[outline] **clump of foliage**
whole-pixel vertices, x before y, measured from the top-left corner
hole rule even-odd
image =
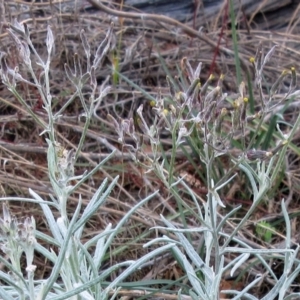
[[[220,299],[221,280],[227,272],[232,276],[254,256],[274,283],[272,288],[263,299],[291,299],[300,293],[287,293],[300,269],[297,257],[299,247],[291,249],[291,233],[289,217],[283,199],[281,206],[286,226],[286,237],[284,247],[279,249],[260,249],[246,243],[239,232],[270,190],[282,166],[287,148],[300,123],[300,115],[287,133],[283,133],[277,125],[278,137],[275,147],[267,150],[252,148],[253,142],[268,114],[278,105],[296,95],[296,72],[294,68],[282,74],[272,85],[266,98],[262,86],[263,70],[274,52],[274,47],[264,56],[260,47],[251,62],[255,70],[255,88],[259,97],[259,111],[251,112],[245,83],[239,83],[237,96],[231,100],[223,90],[223,75],[214,86],[212,75],[203,84],[200,79],[202,66],[200,62],[194,69],[187,58],[182,59],[179,77],[167,77],[170,95],[166,98],[159,95],[154,99],[149,95],[155,116],[151,123],[146,119],[142,104],[136,111],[136,118],[120,119],[109,114],[124,150],[130,152],[132,160],[146,172],[153,172],[176,200],[181,227],[172,224],[172,217],[160,216],[164,225],[153,228],[164,233],[161,237],[156,238],[143,246],[147,247],[155,245],[154,249],[136,261],[126,260],[99,272],[103,259],[118,231],[135,211],[158,192],[148,196],[131,209],[114,228],[110,225],[86,243],[81,242],[82,233],[88,220],[101,207],[116,184],[118,176],[111,182],[105,179],[80,216],[81,196],[73,216],[69,217],[66,212],[69,197],[79,186],[93,175],[114,153],[95,167],[91,172],[75,175],[74,168],[86,137],[86,133],[92,118],[95,105],[105,97],[110,88],[106,81],[99,89],[94,70],[100,67],[104,57],[112,46],[113,28],[109,30],[104,40],[99,46],[91,63],[91,50],[84,31],[80,33],[88,64],[83,72],[78,56],[74,55],[74,67],[65,65],[66,76],[75,87],[75,92],[57,113],[53,113],[50,80],[50,66],[54,40],[52,32],[48,26],[46,43],[48,56],[45,61],[40,57],[31,41],[27,27],[16,22],[7,29],[17,46],[22,63],[31,77],[31,81],[24,78],[17,68],[12,69],[6,62],[5,53],[1,53],[1,80],[41,128],[48,144],[47,156],[49,177],[53,191],[49,201],[44,200],[34,191],[30,189],[31,199],[7,197],[0,201],[29,201],[40,204],[52,235],[47,235],[35,229],[35,218],[27,218],[23,221],[15,219],[10,213],[7,205],[3,204],[3,215],[0,220],[1,250],[7,255],[0,258],[7,271],[0,271],[0,280],[5,283],[0,287],[0,295],[4,299],[112,299],[117,296],[120,283],[129,275],[137,270],[148,260],[170,251],[188,280],[188,289],[178,291],[178,299],[184,299],[189,294],[192,299]],[[55,124],[65,110],[78,96],[85,115],[84,130],[75,152],[63,149],[56,139]],[[246,214],[236,222],[231,220],[240,209],[240,205],[225,214],[225,205],[220,192],[235,180],[237,172],[243,172],[248,179],[247,184],[252,196],[252,203]],[[175,172],[176,154],[181,149],[190,160],[192,154],[198,158],[205,171],[207,190],[206,200],[202,202],[184,177]],[[18,91],[18,82],[33,86],[38,90],[48,117],[47,123],[34,112]],[[54,264],[50,277],[43,280],[35,280],[36,266],[32,263],[35,250]],[[249,285],[240,290],[222,290],[233,299],[256,299],[249,290],[264,279],[261,273]],[[284,269],[279,278],[273,271],[269,263],[274,257],[283,260]],[[230,157],[226,172],[220,177],[216,175],[216,167],[220,158],[226,156]],[[278,101],[274,101],[280,86],[286,78],[290,78],[289,90]],[[161,133],[166,130],[171,138],[170,156],[166,155],[166,149],[162,146]],[[114,280],[104,287],[103,283],[109,275],[117,269],[123,270]],[[38,238],[57,248],[57,252],[47,249],[37,242]],[[187,205],[181,196],[182,191],[193,200],[194,208]],[[35,75],[33,66],[34,62],[44,70],[40,76]],[[197,245],[192,237],[192,233],[200,233],[203,238]],[[26,266],[24,271],[19,260],[24,252],[26,257]],[[196,220],[197,227],[187,226],[190,215]],[[234,156],[231,150],[233,144],[238,145],[240,152]],[[144,148],[145,142],[151,145],[151,156]],[[60,215],[56,220],[51,209],[56,209]],[[83,89],[89,90],[89,97],[83,96]],[[234,256],[230,261],[226,260],[229,254]],[[130,136],[130,143],[125,139]]]

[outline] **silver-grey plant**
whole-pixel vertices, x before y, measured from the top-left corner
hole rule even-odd
[[[128,219],[137,209],[158,193],[157,192],[148,196],[129,210],[114,228],[110,224],[101,232],[84,244],[81,240],[83,231],[88,221],[102,206],[117,182],[118,176],[113,179],[110,183],[105,179],[80,215],[82,199],[79,195],[77,208],[71,218],[67,213],[67,205],[71,194],[83,183],[95,174],[114,154],[114,151],[102,161],[91,171],[78,175],[74,174],[75,164],[81,151],[95,107],[106,96],[110,89],[106,81],[99,89],[96,78],[95,70],[100,67],[104,57],[113,46],[113,23],[109,29],[104,40],[100,44],[91,63],[91,53],[89,43],[84,31],[80,34],[87,60],[87,69],[83,72],[78,56],[74,54],[74,69],[65,64],[65,70],[67,77],[74,86],[75,91],[57,113],[52,113],[52,97],[50,81],[51,67],[51,62],[54,46],[54,37],[50,26],[47,27],[47,36],[46,40],[47,56],[46,61],[40,56],[32,42],[28,27],[16,21],[8,26],[7,31],[16,45],[23,66],[30,75],[33,81],[28,80],[21,75],[18,66],[11,68],[6,59],[7,54],[2,52],[0,58],[0,74],[2,82],[23,106],[36,123],[40,126],[48,144],[48,151],[47,156],[49,177],[53,191],[49,199],[45,200],[33,190],[29,189],[31,198],[11,197],[5,197],[0,199],[3,203],[3,215],[0,221],[0,241],[1,249],[5,255],[0,260],[5,267],[0,273],[0,279],[3,283],[0,287],[0,298],[5,300],[20,299],[42,300],[47,299],[114,299],[118,292],[117,285],[130,274],[139,268],[148,260],[173,246],[173,244],[166,245],[160,249],[150,252],[145,256],[136,261],[123,261],[100,272],[104,257],[111,245],[116,235]],[[56,140],[55,124],[68,106],[72,103],[75,98],[79,98],[85,115],[85,123],[83,132],[77,148],[69,150],[63,148]],[[21,221],[11,216],[8,207],[5,203],[11,201],[25,201],[39,204],[43,210],[44,216],[51,232],[51,236],[39,231],[35,227],[35,221],[33,217]],[[20,82],[30,85],[37,89],[43,102],[43,107],[48,117],[46,122],[38,116],[26,102],[18,90]],[[34,250],[54,264],[49,278],[36,280],[35,275],[36,267],[33,263]],[[108,287],[102,287],[102,283],[110,274],[118,269],[123,270]],[[42,75],[38,77],[33,69],[35,64],[43,69]],[[26,257],[26,269],[22,270],[21,261],[22,252]],[[83,90],[87,85],[91,91],[89,97],[83,96]],[[36,241],[41,240],[50,245],[50,251]],[[54,211],[59,212],[59,218],[54,218]]]
[[[246,145],[247,124],[257,119],[257,131],[268,114],[278,105],[300,93],[296,89],[296,71],[292,67],[290,72],[285,71],[272,85],[268,96],[264,96],[262,84],[263,70],[275,51],[275,46],[264,56],[260,46],[255,57],[249,59],[255,70],[255,84],[261,110],[253,115],[249,114],[245,83],[240,84],[236,98],[230,101],[227,94],[222,91],[223,74],[216,86],[212,88],[212,75],[202,86],[200,80],[201,62],[194,70],[187,58],[182,58],[180,75],[174,78],[166,77],[169,84],[169,95],[164,97],[160,95],[154,100],[149,96],[156,114],[152,124],[148,124],[145,119],[142,104],[137,110],[144,139],[138,138],[138,131],[132,119],[124,120],[117,128],[120,143],[130,152],[133,159],[148,171],[153,171],[178,202],[178,208],[182,207],[198,221],[199,227],[193,228],[186,226],[184,213],[181,214],[183,227],[175,227],[172,222],[162,215],[161,217],[166,227],[157,226],[153,229],[175,234],[176,240],[166,236],[152,240],[146,246],[160,243],[175,244],[171,251],[191,284],[190,295],[193,300],[203,299],[208,300],[220,299],[221,282],[227,272],[231,277],[254,256],[266,270],[266,274],[258,274],[254,280],[240,291],[234,290],[221,291],[232,299],[258,299],[249,291],[268,276],[274,281],[273,287],[263,299],[295,299],[300,297],[300,293],[288,293],[288,289],[300,270],[300,265],[297,256],[299,245],[295,249],[291,249],[291,233],[289,216],[283,198],[281,205],[287,231],[284,246],[280,249],[256,249],[240,238],[240,231],[271,188],[282,166],[288,145],[300,124],[300,115],[288,134],[283,134],[278,126],[279,139],[275,148],[268,151],[250,148],[252,144]],[[183,176],[174,175],[175,157],[181,146],[187,147],[191,145],[205,167],[207,190],[206,200],[201,206],[198,196]],[[252,205],[238,223],[234,223],[230,220],[241,207],[236,207],[226,215],[219,214],[220,209],[225,207],[219,192],[235,180],[236,170],[241,170],[248,178],[249,188],[252,192]],[[214,168],[217,164],[217,158],[225,154],[231,157],[231,168],[215,183]],[[170,160],[163,153],[161,130],[168,130],[172,141]],[[270,266],[270,258],[279,257],[284,263],[284,271],[278,279]],[[289,73],[291,78],[288,91],[276,102],[274,97]],[[198,233],[203,241],[204,257],[199,254],[200,245],[196,245],[188,237],[192,233]],[[239,139],[244,146],[239,155],[232,155],[230,147],[234,139]],[[194,210],[187,206],[178,193],[181,188],[194,202]],[[151,158],[144,150],[142,142],[146,139],[152,150]],[[225,264],[227,253],[234,254],[235,258]],[[125,136],[130,136],[136,145],[125,143]],[[110,116],[114,123],[118,123],[114,117]],[[228,246],[235,243],[235,247]],[[179,300],[183,295],[179,294]]]

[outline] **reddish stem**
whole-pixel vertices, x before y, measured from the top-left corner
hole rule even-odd
[[[216,61],[218,54],[219,56],[219,50],[222,37],[223,38],[225,26],[227,26],[228,14],[229,0],[224,0],[226,1],[225,3],[223,16],[222,25],[221,31],[219,37],[217,44],[217,46],[215,49],[213,59],[210,67],[209,74],[210,75],[213,73],[216,67]]]

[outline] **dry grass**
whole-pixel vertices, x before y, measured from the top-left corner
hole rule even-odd
[[[147,110],[147,99],[138,91],[133,91],[130,85],[120,78],[118,83],[102,103],[97,107],[77,169],[78,174],[85,169],[92,168],[114,148],[119,148],[115,160],[111,162],[95,176],[93,182],[88,182],[78,190],[85,203],[89,200],[105,176],[111,178],[118,174],[122,174],[117,188],[90,224],[90,228],[85,235],[87,239],[110,223],[116,224],[129,208],[151,191],[161,188],[160,197],[141,209],[133,217],[119,237],[119,242],[113,246],[108,263],[123,259],[118,250],[122,246],[130,244],[130,250],[123,248],[123,255],[133,259],[141,255],[142,244],[153,237],[148,233],[149,228],[160,223],[159,214],[176,215],[175,201],[169,198],[169,193],[157,179],[145,174],[131,162],[127,153],[123,153],[117,142],[116,134],[106,117],[108,113],[123,118],[130,117],[140,103],[144,103]],[[46,53],[45,44],[46,26],[50,24],[56,39],[51,82],[56,100],[53,109],[57,110],[61,107],[73,88],[66,79],[63,67],[64,63],[72,64],[73,54],[78,53],[84,65],[84,55],[79,36],[80,29],[84,29],[94,50],[105,35],[111,21],[111,16],[92,8],[87,12],[89,5],[82,3],[75,9],[66,1],[61,1],[61,6],[47,3],[29,3],[21,1],[5,1],[2,6],[0,41],[1,50],[9,53],[9,65],[14,66],[20,65],[13,44],[5,30],[5,22],[12,22],[13,18],[17,18],[27,24],[31,31],[34,43],[41,53]],[[202,74],[207,77],[212,63],[214,49],[211,44],[185,33],[182,27],[152,21],[114,17],[119,64],[119,72],[155,96],[159,90],[164,94],[166,90],[165,73],[161,60],[163,59],[172,75],[177,74],[176,67],[184,56],[195,62],[202,61],[204,66]],[[41,129],[36,126],[19,104],[1,84],[0,89],[0,182],[7,196],[27,196],[29,187],[46,199],[51,191],[47,173],[46,154],[47,146],[43,137],[39,136]],[[274,44],[278,45],[275,56],[265,69],[266,83],[265,88],[277,78],[283,70],[292,66],[300,71],[300,39],[296,19],[299,10],[294,10],[293,15],[286,15],[282,17],[289,20],[278,32],[258,29],[248,31],[242,23],[238,32],[240,57],[245,61],[255,54],[258,43],[262,42],[265,49],[271,48]],[[280,236],[269,245],[257,239],[253,233],[253,225],[260,220],[268,218],[281,218],[279,201],[283,197],[290,199],[290,211],[294,216],[298,215],[300,184],[299,163],[299,152],[296,147],[287,157],[288,171],[274,193],[274,198],[262,205],[248,227],[244,229],[244,239],[258,244],[262,247],[274,247],[281,241]],[[61,144],[68,149],[76,147],[82,130],[81,113],[83,113],[76,100],[57,124],[57,135]],[[224,84],[229,93],[236,93],[236,82],[233,57],[222,50],[216,59],[215,74],[226,73]],[[165,257],[161,268],[154,268],[149,264],[149,274],[140,274],[134,279],[153,278],[176,278],[178,270],[172,266],[172,258]],[[11,210],[19,217],[34,215],[39,229],[46,232],[39,207],[33,207],[32,204],[10,203]],[[238,186],[233,186],[224,196],[225,202],[229,207],[241,202],[247,210],[247,196],[240,191],[246,186],[241,177]],[[194,176],[195,172],[193,167],[186,164],[179,152],[177,172],[183,169],[188,171],[200,200],[206,196],[205,183]],[[201,18],[197,18],[197,25],[205,26],[206,38],[217,44],[221,29],[222,12],[218,19],[206,20],[204,24],[199,23]],[[29,104],[41,117],[45,117],[37,91],[20,83],[19,88]],[[113,53],[106,59],[104,68],[97,70],[96,74],[99,84],[112,74]],[[247,26],[266,28],[269,21],[274,29],[278,26],[271,17],[263,24],[262,16],[254,17],[255,9],[247,14],[252,22]],[[292,122],[299,110],[299,98],[286,110],[285,121]],[[233,49],[230,30],[226,27],[219,46],[225,49]],[[78,195],[73,195],[68,203],[70,214],[77,203]],[[46,276],[50,267],[41,260],[41,276]],[[296,240],[299,226],[295,217],[294,230]],[[132,239],[139,236],[144,236],[133,245]],[[299,132],[294,141],[296,146],[299,141]],[[252,69],[250,63],[243,67]],[[152,111],[148,105],[149,117]],[[170,144],[166,137],[166,147]],[[253,270],[249,278],[256,274]],[[189,223],[194,226],[192,218]]]

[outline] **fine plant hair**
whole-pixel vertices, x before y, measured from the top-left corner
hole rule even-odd
[[[32,198],[10,197],[0,199],[3,204],[3,213],[0,219],[0,240],[1,250],[5,255],[0,257],[1,264],[5,267],[0,272],[0,298],[5,300],[22,299],[112,299],[117,295],[119,283],[143,265],[148,260],[171,248],[174,244],[168,244],[159,249],[155,249],[136,261],[128,260],[113,265],[100,272],[104,258],[116,235],[124,224],[137,209],[158,193],[150,194],[129,210],[114,228],[111,223],[101,232],[95,235],[86,243],[81,242],[82,233],[89,220],[101,207],[118,181],[118,175],[111,182],[106,178],[98,188],[96,192],[81,213],[82,199],[79,195],[77,207],[71,217],[67,215],[67,206],[70,195],[97,172],[114,154],[114,151],[89,172],[85,172],[81,175],[75,175],[75,164],[82,148],[95,107],[107,94],[110,89],[106,79],[99,89],[94,71],[101,66],[104,56],[114,47],[113,23],[109,29],[104,40],[99,44],[92,61],[90,45],[83,29],[80,34],[87,61],[87,69],[83,71],[78,55],[74,54],[74,67],[64,64],[67,79],[74,85],[75,91],[55,114],[52,110],[52,102],[53,98],[50,84],[51,70],[51,58],[53,54],[54,37],[51,29],[48,25],[46,41],[47,57],[44,61],[32,43],[28,27],[16,21],[7,26],[7,31],[17,47],[22,66],[30,74],[31,80],[25,79],[17,66],[11,67],[7,61],[7,53],[0,52],[1,64],[0,74],[2,82],[22,105],[41,129],[41,135],[45,136],[48,146],[47,158],[48,164],[48,173],[53,192],[48,199],[42,199],[34,190],[28,189]],[[83,132],[75,151],[63,148],[57,141],[55,126],[60,117],[75,98],[79,98],[84,112],[85,122]],[[46,234],[36,229],[34,217],[28,217],[23,220],[19,220],[12,215],[7,204],[10,201],[16,201],[36,203],[41,207],[51,235]],[[47,115],[47,122],[36,114],[19,92],[18,87],[20,82],[34,87],[38,92],[43,102],[43,108]],[[37,280],[35,274],[37,267],[34,263],[34,250],[41,255],[54,266],[48,278]],[[120,269],[119,275],[105,287],[101,285],[111,274]],[[38,77],[34,70],[35,64],[44,70]],[[22,253],[26,258],[26,267],[22,268],[21,261]],[[50,245],[50,250],[43,246],[38,240]],[[89,90],[89,97],[83,95],[83,90]],[[54,218],[54,211],[59,212],[59,218]]]
[[[262,299],[293,299],[299,297],[300,293],[288,293],[289,289],[300,270],[300,266],[297,256],[299,245],[295,249],[291,249],[291,226],[284,199],[282,199],[281,207],[286,227],[286,234],[283,246],[279,249],[265,249],[255,248],[241,238],[240,231],[270,190],[282,167],[287,148],[300,123],[300,115],[285,135],[277,124],[278,133],[275,147],[267,150],[256,149],[252,146],[256,136],[272,111],[279,105],[299,95],[296,89],[296,73],[295,68],[282,72],[281,76],[272,83],[267,96],[265,95],[262,82],[264,68],[276,50],[275,46],[265,54],[261,44],[255,56],[249,60],[255,71],[254,87],[258,100],[258,110],[251,112],[249,105],[249,98],[246,85],[243,81],[238,87],[236,96],[232,99],[223,91],[224,74],[213,84],[214,79],[212,75],[203,83],[200,79],[202,66],[200,62],[194,69],[187,58],[182,59],[177,77],[167,77],[169,88],[169,95],[164,97],[159,94],[155,100],[149,93],[148,98],[155,114],[152,123],[147,120],[143,105],[139,106],[134,117],[122,120],[110,115],[124,150],[130,153],[133,160],[147,172],[152,172],[157,176],[177,202],[181,227],[175,226],[166,216],[160,215],[165,225],[152,228],[170,233],[147,243],[145,247],[163,242],[176,244],[171,250],[175,259],[181,267],[191,286],[189,293],[192,299],[207,299],[214,300],[220,298],[221,282],[227,272],[233,278],[252,256],[256,258],[267,272],[263,274],[257,273],[253,281],[241,290],[223,290],[222,295],[226,294],[232,299],[258,299],[251,293],[251,289],[262,282],[267,275],[274,283],[272,288]],[[241,206],[236,207],[226,214],[219,213],[225,206],[220,192],[235,181],[238,172],[243,172],[248,179],[248,189],[251,190],[252,203],[245,215],[237,222],[232,222],[232,217],[239,212]],[[197,156],[204,167],[207,187],[206,201],[201,201],[186,178],[175,172],[176,154],[180,150],[185,152],[188,160],[192,152]],[[231,162],[223,177],[217,177],[215,170],[219,162],[219,157],[228,156]],[[284,262],[284,270],[280,277],[275,276],[269,262],[276,257]],[[171,139],[170,156],[165,155],[165,150],[161,136],[163,131],[168,131]],[[204,255],[200,255],[201,245],[193,243],[191,233],[200,233],[203,238]],[[194,208],[190,208],[179,194],[183,190],[194,202]],[[198,223],[198,227],[187,226],[189,216],[193,216]],[[279,91],[284,81],[288,88],[278,101]],[[145,149],[144,143],[151,145],[151,157]],[[239,152],[233,151],[232,143],[239,146]],[[235,258],[226,263],[228,253]],[[131,143],[126,142],[126,136],[130,137]],[[135,84],[124,78],[136,88]],[[142,91],[146,97],[148,92]],[[179,292],[179,299],[183,296]]]

